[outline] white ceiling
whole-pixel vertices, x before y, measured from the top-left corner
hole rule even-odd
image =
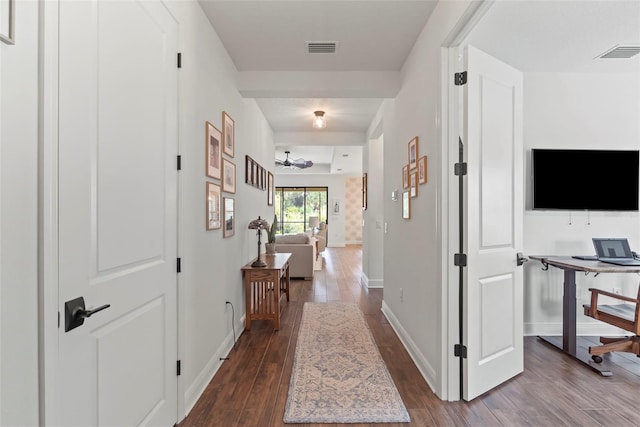
[[[230,55],[239,71],[399,71],[437,1],[431,0],[338,0],[330,1],[296,0],[281,1],[267,0],[248,1],[244,0],[228,1],[200,0],[202,7]],[[337,54],[306,54],[305,41],[333,41],[338,43]]]
[[[345,90],[345,95],[319,98],[316,92],[337,88],[339,84],[332,85],[332,76],[349,74],[356,82],[370,72],[398,74],[437,1],[431,0],[337,0],[332,1],[298,0],[275,1],[271,0],[198,0],[242,76],[277,72],[290,79],[298,74],[325,72],[320,84],[306,83],[308,94],[298,89],[294,97],[257,97],[256,101],[275,134],[276,158],[284,159],[284,150],[291,150],[291,157],[314,161],[315,165],[303,173],[333,173],[360,174],[364,134],[383,100],[379,93],[360,91],[357,97]],[[618,44],[640,45],[640,0],[575,0],[496,0],[467,39],[475,46],[525,72],[605,72],[640,71],[640,54],[631,59],[593,59]],[[338,43],[337,54],[307,54],[305,41],[333,41]],[[322,130],[312,130],[313,110],[326,110],[328,126]],[[347,149],[351,150],[347,159],[341,156]]]
[[[595,1],[591,0],[515,1],[496,1],[468,37],[468,42],[484,51],[524,72],[640,72],[640,54],[630,59],[595,59],[600,55],[617,45],[627,44],[640,46],[640,0],[613,0]]]

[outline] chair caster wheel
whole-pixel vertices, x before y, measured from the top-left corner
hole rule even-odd
[[[592,358],[592,360],[596,363],[601,363],[603,360],[601,356],[597,355],[593,355]]]

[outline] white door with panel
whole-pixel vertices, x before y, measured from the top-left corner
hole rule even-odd
[[[56,424],[89,426],[172,425],[177,422],[177,320],[176,316],[177,180],[176,160],[177,150],[177,23],[161,1],[59,1],[59,89],[58,202],[59,308],[61,316],[58,340],[58,384]],[[80,296],[86,304],[85,313],[78,308]],[[111,305],[87,317],[94,308]],[[70,329],[80,318],[84,324]],[[71,308],[65,304],[74,300]]]
[[[464,288],[464,325],[463,339],[467,349],[467,356],[463,361],[463,399],[470,400],[491,389],[523,371],[523,269],[517,259],[522,247],[524,205],[523,200],[522,73],[469,45],[465,50],[467,65],[467,84],[463,86],[464,98],[463,142],[468,170],[466,181],[466,210],[464,230],[467,258],[466,277]]]

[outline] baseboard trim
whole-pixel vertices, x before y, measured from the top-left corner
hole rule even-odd
[[[579,336],[622,336],[629,335],[629,333],[621,329],[616,328],[603,322],[580,322],[576,324],[576,334]],[[524,323],[524,336],[562,336],[562,322],[540,322],[536,323]]]
[[[232,331],[225,339],[217,350],[209,360],[205,366],[196,377],[190,387],[189,386],[184,395],[185,412],[183,418],[186,418],[206,389],[210,382],[221,366],[224,360],[220,359],[227,356],[233,347],[234,343],[233,339],[234,335]],[[244,329],[244,323],[245,317],[243,315],[236,326],[236,331],[242,331],[236,337],[236,341],[240,337],[241,333]]]
[[[366,274],[362,271],[360,281],[363,286],[369,289],[383,289],[384,287],[384,280],[382,279],[369,279]]]
[[[416,365],[421,374],[433,392],[437,395],[435,386],[433,385],[437,383],[436,372],[432,365],[428,361],[402,326],[388,305],[387,305],[383,299],[381,310],[387,319],[406,350]]]
[[[370,289],[383,289],[384,287],[384,280],[380,279],[369,279],[368,282],[367,287]]]
[[[367,276],[364,272],[362,272],[360,282],[361,280],[361,284],[365,287],[368,288],[369,284],[369,280]]]

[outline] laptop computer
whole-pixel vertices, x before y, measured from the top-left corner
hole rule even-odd
[[[599,261],[617,265],[628,266],[640,266],[640,260],[636,260],[631,250],[627,238],[594,238],[592,239]]]

